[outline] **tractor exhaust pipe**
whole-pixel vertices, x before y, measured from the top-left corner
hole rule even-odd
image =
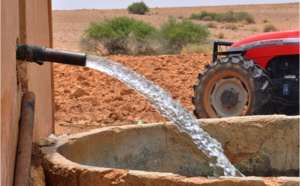
[[[85,66],[86,62],[86,54],[84,53],[80,53],[67,51],[57,50],[50,48],[39,46],[31,45],[25,44],[27,45],[18,45],[16,52],[16,59],[19,60],[24,60],[30,62],[35,62],[41,65],[46,61],[51,62],[55,62],[65,64],[81,66]]]

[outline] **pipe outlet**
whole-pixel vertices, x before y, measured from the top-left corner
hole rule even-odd
[[[19,60],[24,60],[30,62],[35,62],[41,65],[46,61],[72,65],[85,66],[86,62],[86,53],[72,52],[68,51],[58,50],[41,46],[30,45],[26,44],[27,45],[18,45],[16,53],[16,59]]]

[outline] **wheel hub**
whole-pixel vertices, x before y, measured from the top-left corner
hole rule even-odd
[[[231,90],[225,90],[222,94],[220,99],[221,99],[222,104],[227,107],[229,108],[233,107],[237,104],[238,100],[238,96],[237,93]]]
[[[210,96],[210,102],[213,109],[216,115],[219,117],[237,116],[242,115],[243,110],[248,100],[248,94],[241,81],[238,79],[234,77],[226,77],[220,79],[216,82],[214,87],[212,89]]]

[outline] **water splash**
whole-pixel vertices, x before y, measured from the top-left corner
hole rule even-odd
[[[184,132],[191,136],[194,142],[198,147],[209,159],[211,168],[214,168],[214,177],[225,176],[243,176],[229,161],[224,154],[220,143],[214,139],[200,127],[195,117],[187,110],[182,107],[180,102],[172,99],[171,94],[166,92],[166,91],[143,76],[135,72],[130,68],[128,68],[116,62],[97,56],[87,55],[86,66],[99,71],[105,73],[118,79],[144,97],[155,110],[163,116],[169,119],[178,127],[181,132]]]

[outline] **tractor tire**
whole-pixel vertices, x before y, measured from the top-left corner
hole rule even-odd
[[[208,65],[203,73],[198,75],[198,81],[196,85],[194,85],[194,96],[192,100],[195,107],[194,113],[197,118],[214,118],[249,115],[264,115],[270,113],[271,93],[271,83],[264,69],[263,69],[253,61],[242,56],[232,56],[218,59],[213,63]]]

